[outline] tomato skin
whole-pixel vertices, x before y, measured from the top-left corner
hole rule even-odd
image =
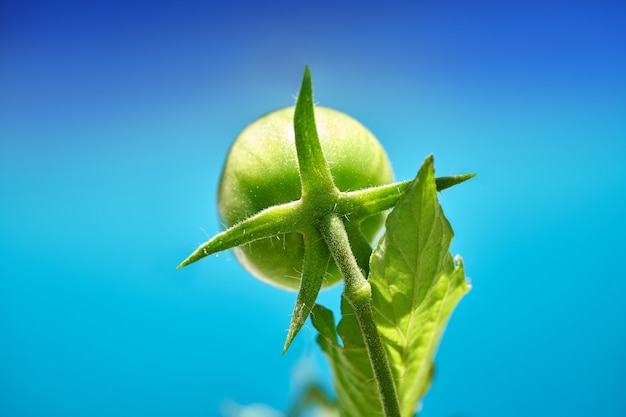
[[[254,121],[240,133],[231,147],[220,180],[218,192],[218,211],[224,226],[229,227],[268,207],[297,200],[301,197],[301,187],[297,159],[293,121],[294,107],[288,107],[267,114]],[[342,191],[351,191],[391,183],[393,175],[389,161],[384,150],[373,134],[357,121],[343,113],[325,107],[315,107],[316,126],[322,149],[331,171],[336,187]],[[258,240],[235,249],[236,257],[248,271],[261,280],[285,289],[295,290],[299,288],[304,248],[302,234],[290,233],[285,235]],[[371,243],[384,223],[384,213],[365,219],[361,226],[364,235]],[[327,287],[341,281],[341,275],[331,259],[322,287]]]

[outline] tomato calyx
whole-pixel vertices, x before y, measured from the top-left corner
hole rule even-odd
[[[407,181],[348,192],[339,191],[335,184],[322,150],[316,129],[310,73],[307,66],[294,113],[295,139],[302,190],[300,199],[267,208],[233,225],[201,245],[176,268],[181,268],[209,255],[259,240],[291,233],[301,233],[304,243],[304,257],[298,294],[283,352],[287,350],[292,341],[305,322],[313,308],[331,258],[330,251],[320,231],[320,227],[329,215],[341,219],[350,239],[350,246],[359,267],[367,274],[369,258],[372,250],[370,244],[361,232],[360,225],[367,218],[393,208],[411,182]],[[469,174],[437,179],[437,189],[443,189],[462,182],[474,176]]]
[[[303,209],[302,199],[279,205],[270,207],[232,226],[201,245],[181,263],[176,267],[179,269],[210,255],[252,242],[261,239],[280,235],[291,232],[302,233],[311,225],[311,220],[319,217],[330,212],[334,212],[339,216],[354,221],[358,221],[380,212],[393,208],[412,180],[355,191],[339,193],[336,202],[332,202],[332,209],[327,208],[331,205],[325,204],[326,210],[320,209],[318,205],[309,210]],[[460,175],[436,178],[437,191],[441,191],[472,178],[475,174]]]

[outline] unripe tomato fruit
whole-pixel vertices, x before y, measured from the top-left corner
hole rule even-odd
[[[298,168],[293,120],[294,108],[289,107],[266,114],[250,124],[238,136],[230,149],[220,180],[218,194],[218,210],[225,227],[229,227],[268,207],[297,200],[301,197],[301,186]],[[351,191],[391,183],[393,175],[389,161],[384,150],[373,134],[357,121],[346,114],[327,108],[315,107],[316,126],[322,149],[337,188],[342,191]],[[280,236],[258,240],[235,249],[236,257],[248,271],[259,279],[282,288],[296,291],[299,287],[302,269],[304,248],[302,235],[295,232]],[[384,221],[384,213],[364,219],[361,225],[362,233],[372,244]],[[341,275],[332,259],[328,267],[323,286],[327,287],[341,281]]]

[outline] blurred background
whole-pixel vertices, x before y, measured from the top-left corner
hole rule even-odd
[[[422,417],[557,416],[626,416],[626,281],[623,270],[626,224],[626,4],[622,1],[569,1],[310,2],[4,1],[0,4],[0,405],[0,416],[218,416],[229,402],[244,404],[262,403],[284,411],[308,380],[330,386],[330,375],[308,325],[285,356],[280,355],[296,295],[267,286],[247,275],[228,252],[177,271],[173,268],[199,244],[219,230],[216,212],[216,186],[228,148],[239,131],[257,117],[273,109],[294,104],[305,64],[311,67],[316,102],[351,114],[371,129],[387,149],[398,179],[412,179],[425,157],[433,152],[438,175],[478,172],[476,179],[442,193],[440,199],[456,233],[451,252],[462,254],[473,288],[456,309],[439,350],[435,382],[424,400]],[[337,311],[341,287],[323,293],[321,303]]]

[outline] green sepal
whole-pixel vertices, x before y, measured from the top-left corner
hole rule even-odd
[[[471,173],[467,174],[463,174],[452,176],[448,176],[435,178],[436,190],[439,192],[451,187],[457,185],[466,181],[476,176],[476,173]]]
[[[212,254],[236,247],[259,239],[270,237],[287,233],[299,231],[299,222],[301,221],[299,213],[300,200],[293,202],[268,208],[234,225],[220,233],[201,245],[181,263],[176,267],[179,269]]]
[[[330,253],[321,236],[316,230],[313,229],[304,236],[304,253],[303,268],[300,287],[293,312],[287,338],[284,345],[283,353],[286,352],[295,337],[306,321],[315,304],[315,302],[319,293],[330,258]]]
[[[315,122],[312,86],[310,73],[307,65],[294,112],[294,125],[295,141],[302,187],[302,195],[306,201],[306,194],[314,194],[317,199],[326,195],[336,190],[328,164],[323,154]]]
[[[361,219],[392,208],[394,207],[414,180],[405,181],[344,193],[340,198],[340,203],[338,204],[337,211],[340,215],[347,214],[356,219]],[[474,173],[435,178],[436,191],[441,191],[466,181],[476,176]]]

